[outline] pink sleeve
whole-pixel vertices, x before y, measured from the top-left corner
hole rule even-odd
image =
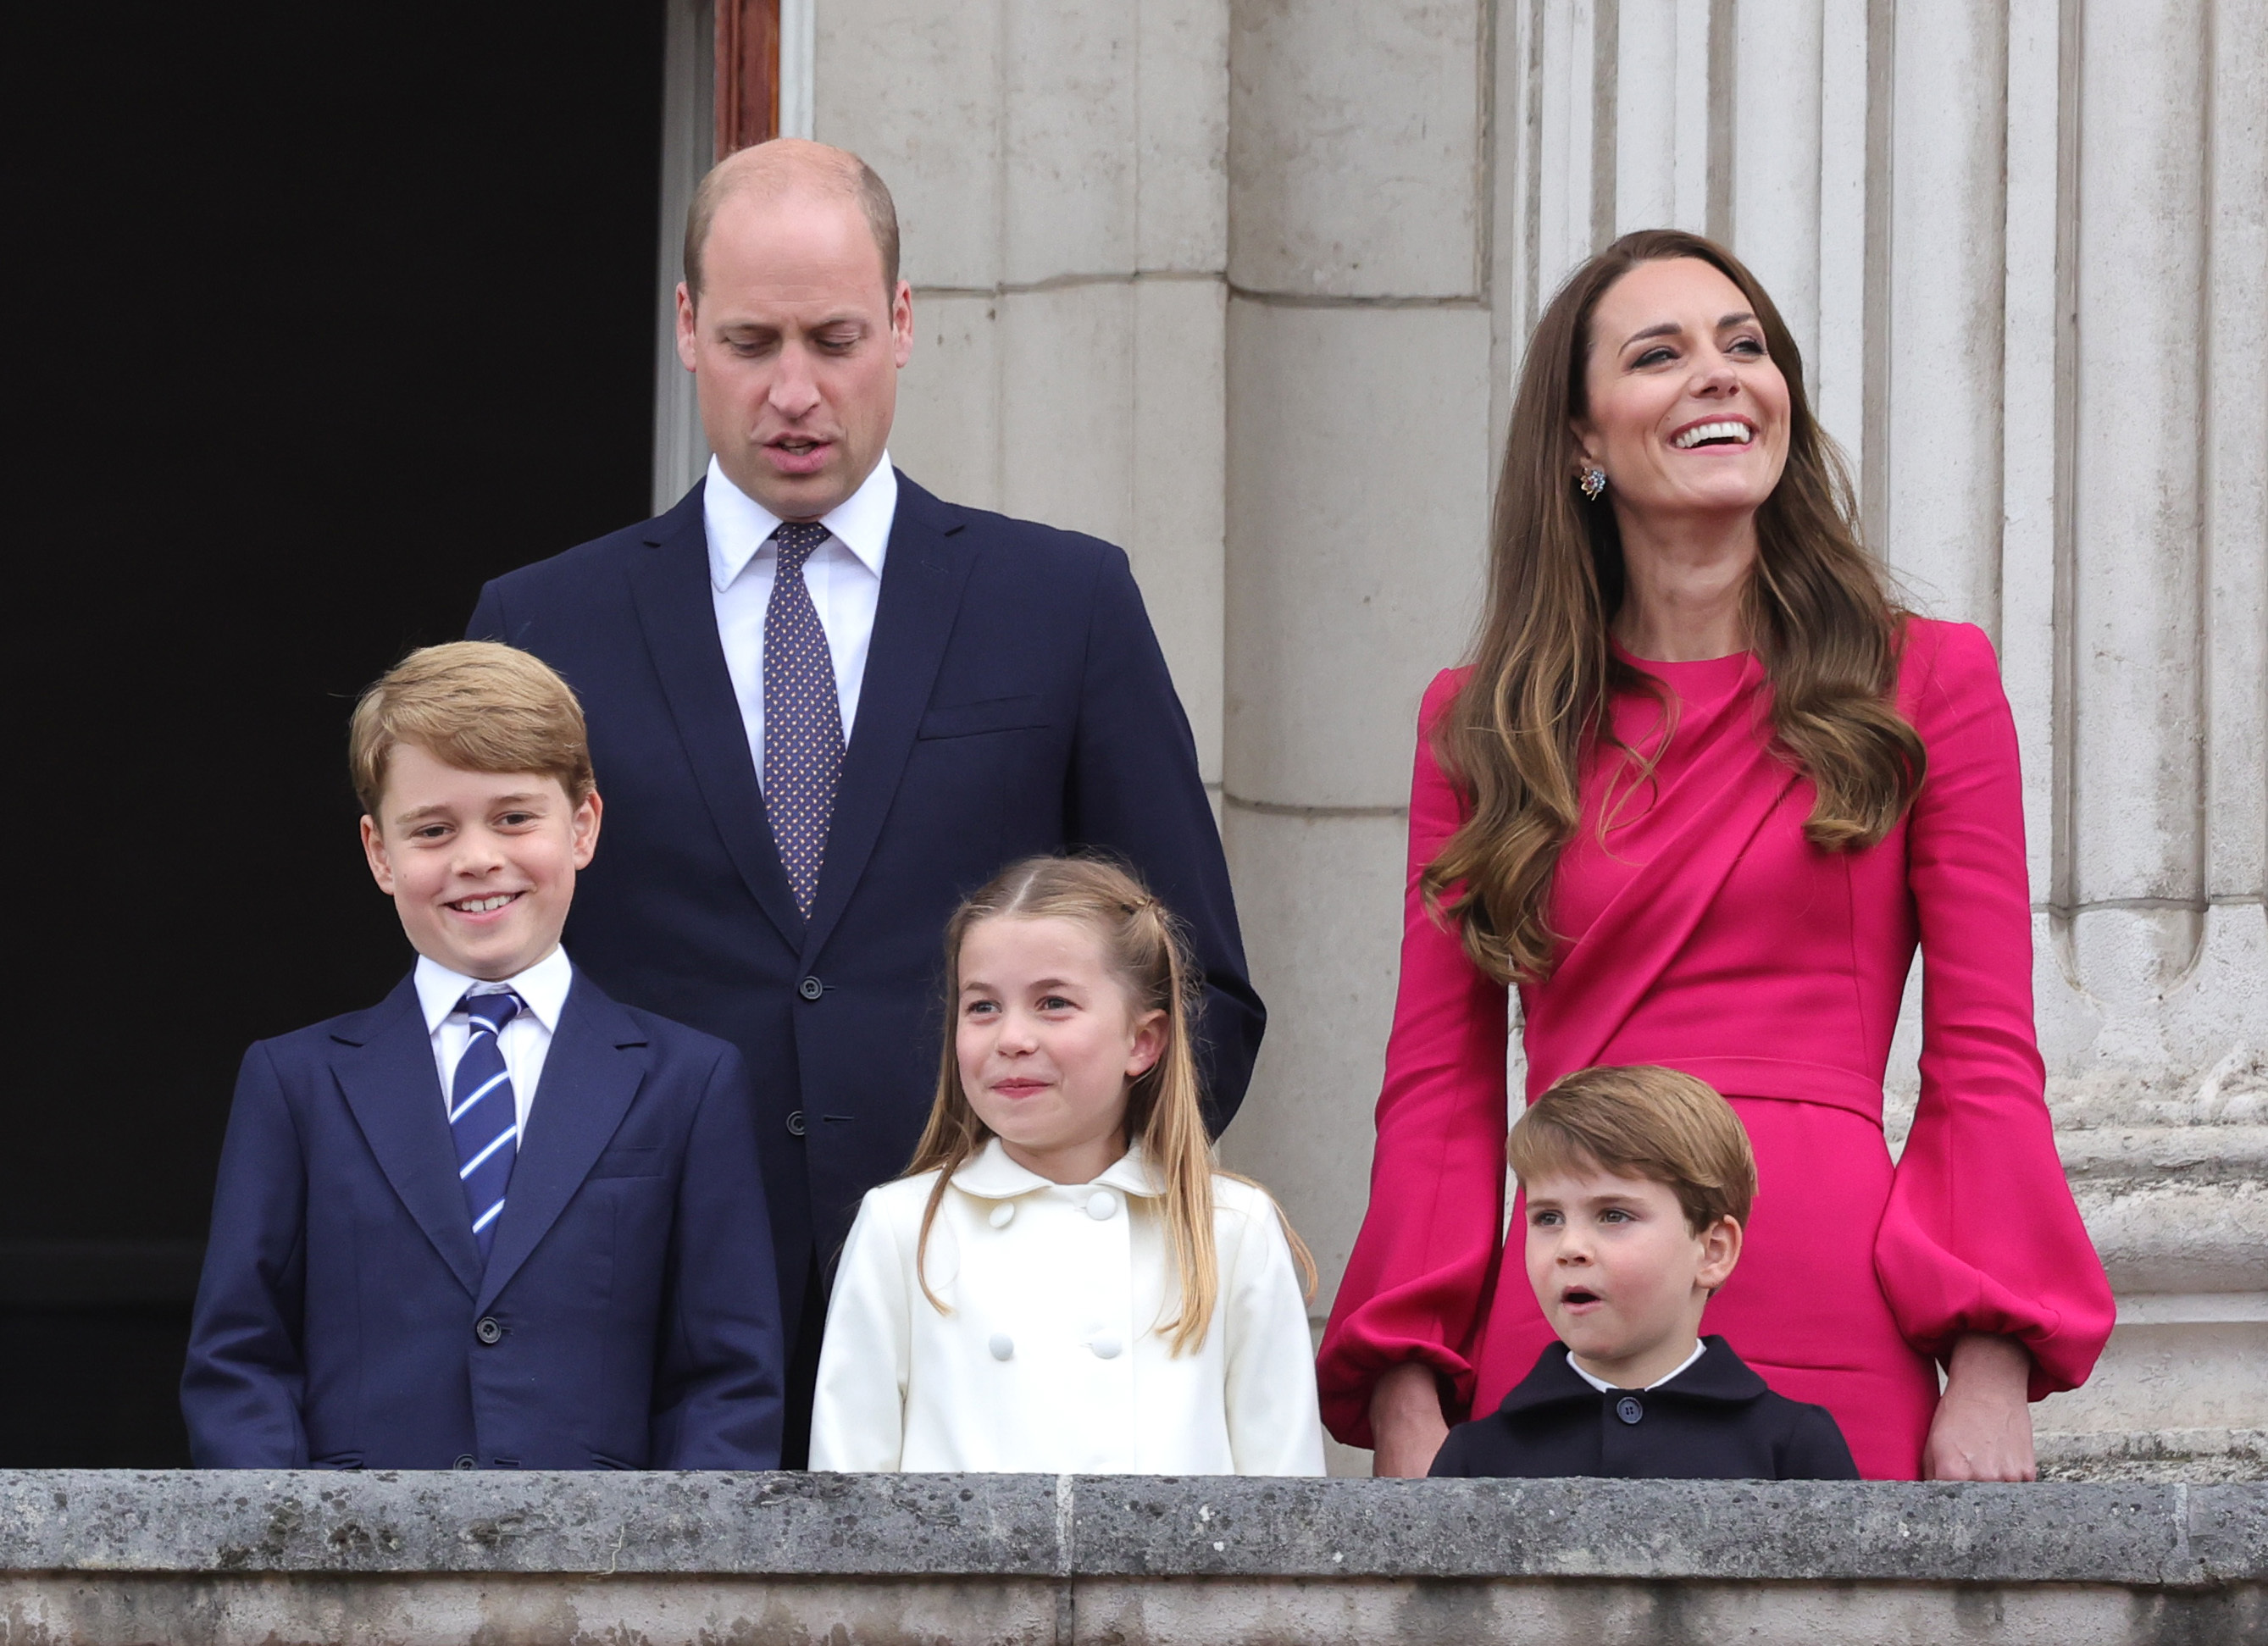
[[[1500,1245],[1507,1116],[1508,991],[1473,966],[1458,938],[1427,915],[1418,895],[1418,874],[1462,821],[1462,805],[1432,755],[1428,731],[1462,684],[1463,671],[1437,676],[1423,703],[1411,801],[1404,930],[1396,1006],[1377,1117],[1371,1198],[1320,1352],[1318,1370],[1325,1423],[1346,1444],[1370,1446],[1369,1392],[1382,1370],[1405,1361],[1425,1361],[1452,1377],[1463,1404],[1472,1396],[1471,1345],[1485,1316]]]
[[[1904,705],[1928,749],[1928,769],[1908,821],[1908,875],[1924,959],[1924,1037],[1918,1107],[1875,1241],[1876,1270],[1902,1332],[1920,1349],[1941,1356],[1966,1331],[2012,1335],[2024,1341],[2034,1356],[2031,1399],[2077,1385],[2087,1377],[2113,1325],[2114,1304],[2102,1268],[2075,1207],[2057,1152],[2033,1021],[2031,930],[2018,750],[2013,721],[1989,640],[1973,626],[1915,622],[1907,675],[1920,683]]]

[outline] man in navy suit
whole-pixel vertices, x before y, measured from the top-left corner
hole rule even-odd
[[[616,994],[733,1041],[754,1071],[781,1290],[804,1378],[814,1362],[826,1275],[864,1191],[903,1170],[931,1106],[944,1026],[937,991],[943,924],[958,900],[1017,856],[1082,846],[1124,856],[1189,927],[1204,976],[1204,1071],[1216,1128],[1241,1101],[1265,1018],[1248,976],[1221,847],[1187,724],[1123,552],[1099,540],[941,502],[893,469],[885,447],[914,325],[888,191],[853,155],[782,139],[736,153],[703,180],[689,216],[677,334],[715,456],[704,481],[663,516],[502,577],[485,589],[468,632],[532,650],[555,665],[582,695],[610,805],[611,850],[578,900],[573,937],[578,959]],[[791,1462],[809,1394],[791,1386]]]
[[[770,1468],[779,1457],[784,1353],[746,1070],[731,1045],[612,1001],[570,963],[558,941],[578,872],[596,848],[600,807],[574,697],[539,659],[491,643],[460,643],[415,653],[367,694],[355,714],[352,759],[368,862],[420,955],[413,973],[380,1005],[254,1046],[246,1057],[229,1123],[181,1395],[195,1463],[208,1467]]]

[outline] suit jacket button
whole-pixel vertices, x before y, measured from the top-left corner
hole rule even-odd
[[[483,1317],[475,1324],[475,1334],[478,1341],[484,1345],[492,1346],[498,1342],[504,1334],[504,1329],[499,1322],[492,1317]]]
[[[459,1470],[471,1470],[476,1467],[476,1459],[471,1454],[462,1454],[455,1459],[453,1466]]]
[[[806,976],[798,986],[798,992],[806,1002],[817,1002],[824,991],[824,986],[816,976]]]
[[[799,1110],[790,1113],[785,1121],[785,1128],[788,1134],[793,1136],[800,1137],[806,1135],[806,1124],[802,1112]]]
[[[1635,1396],[1624,1395],[1616,1403],[1615,1411],[1616,1415],[1624,1424],[1635,1425],[1640,1422],[1644,1415],[1644,1406]]]

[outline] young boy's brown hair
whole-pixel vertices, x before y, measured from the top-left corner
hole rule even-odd
[[[1748,1135],[1728,1103],[1706,1083],[1663,1066],[1636,1065],[1584,1069],[1557,1080],[1528,1110],[1510,1132],[1506,1157],[1522,1182],[1553,1174],[1580,1174],[1589,1170],[1660,1182],[1675,1192],[1690,1230],[1697,1235],[1727,1216],[1746,1226],[1756,1188],[1756,1168]]]
[[[447,766],[481,773],[530,772],[557,780],[571,805],[578,805],[596,788],[584,716],[572,690],[555,671],[532,654],[494,642],[456,642],[415,650],[366,691],[351,716],[350,743],[350,775],[364,812],[376,817],[394,749],[405,743],[416,745]]]

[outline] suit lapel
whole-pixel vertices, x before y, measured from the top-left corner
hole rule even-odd
[[[1560,1076],[1599,1062],[1625,1023],[1679,955],[1728,877],[1800,775],[1770,745],[1760,665],[1751,665],[1756,676],[1719,710],[1676,790],[1686,820],[1626,882],[1533,996],[1526,1016],[1531,1100]],[[1682,797],[1712,775],[1720,779],[1712,794]]]
[[[476,1290],[478,1310],[487,1310],[558,1218],[619,1127],[647,1072],[646,1034],[628,1014],[578,973],[575,977],[529,1110],[526,1138],[513,1167],[485,1273]]]
[[[805,925],[782,868],[716,626],[701,498],[705,481],[657,522],[647,551],[630,562],[629,580],[646,644],[695,777],[726,849],[747,889],[792,946],[801,945]]]
[[[900,474],[897,503],[855,724],[838,787],[820,883],[802,952],[806,962],[815,958],[846,907],[873,852],[929,702],[975,555],[961,535],[962,523],[954,512]]]
[[[482,1263],[457,1172],[457,1160],[430,1037],[413,983],[406,978],[378,1008],[334,1029],[333,1039],[342,1044],[333,1058],[334,1071],[349,1107],[391,1187],[468,1294],[480,1291]]]

